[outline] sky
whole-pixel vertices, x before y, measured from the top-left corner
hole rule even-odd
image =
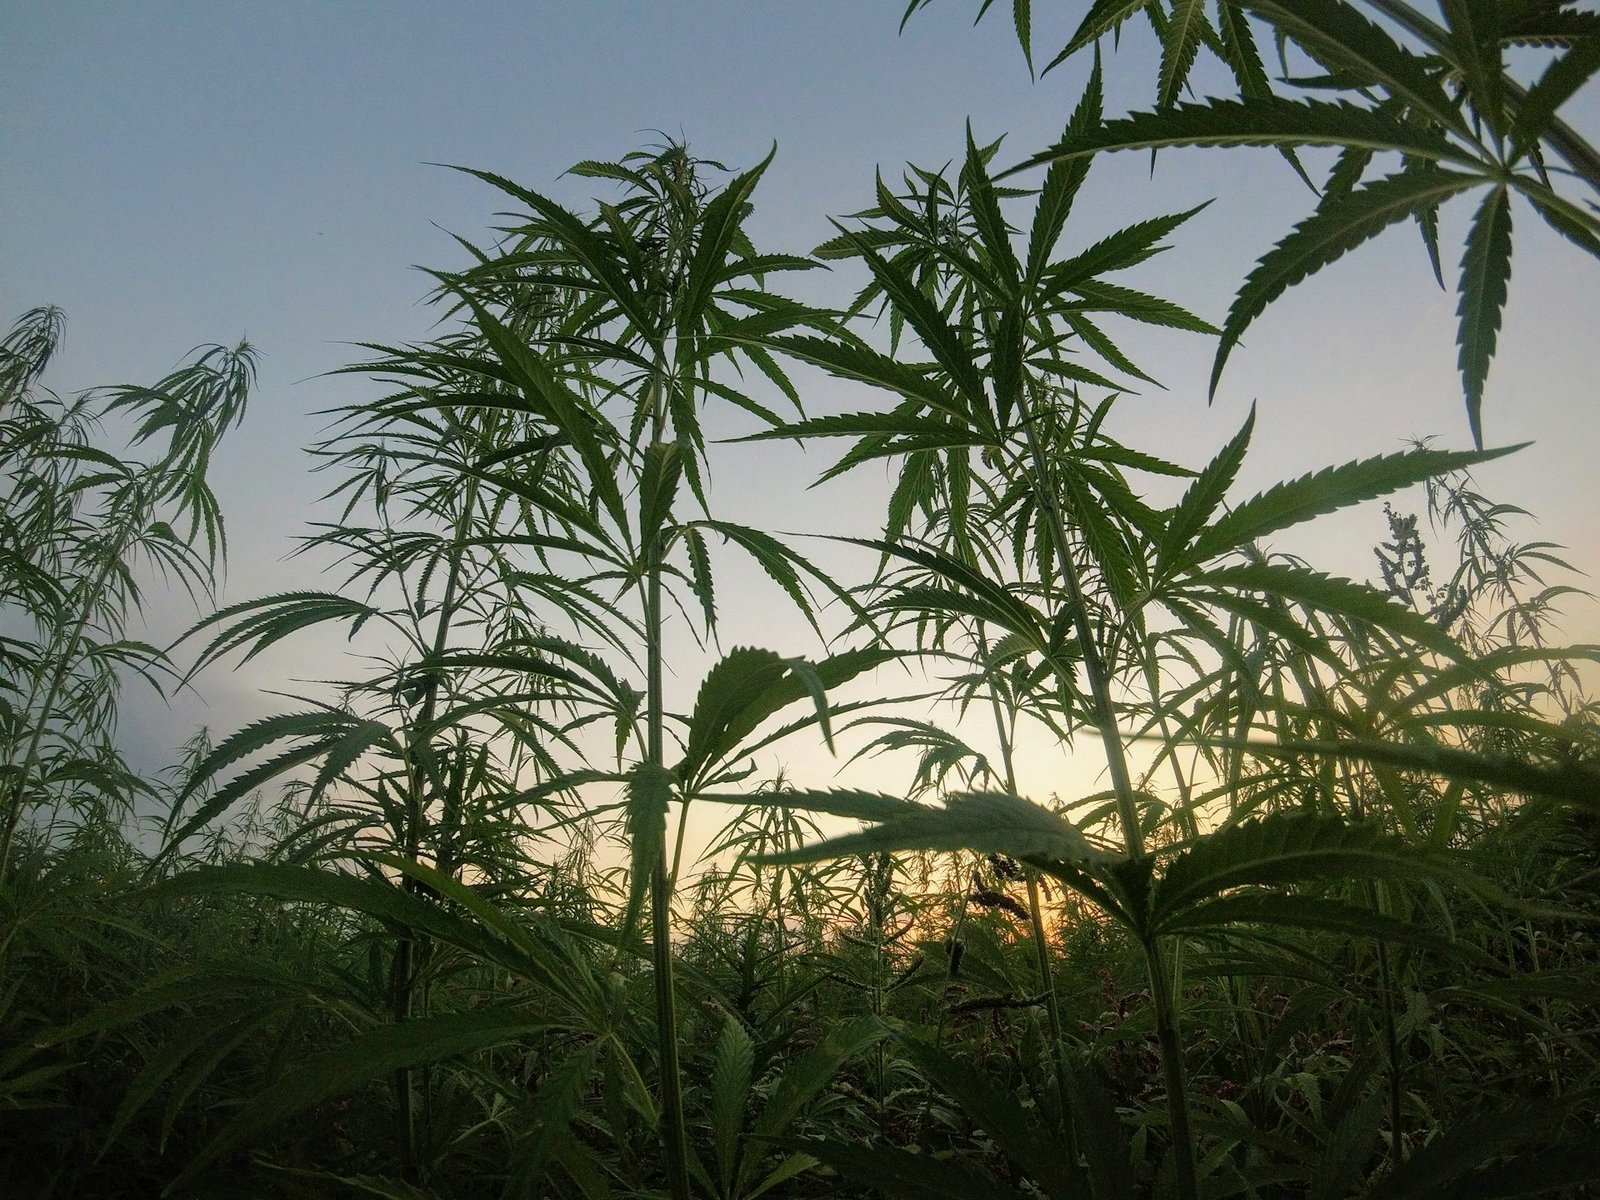
[[[778,148],[756,196],[751,232],[763,249],[804,252],[833,234],[829,219],[869,206],[875,170],[894,180],[907,160],[935,167],[962,156],[967,121],[980,141],[1007,135],[1002,160],[1019,161],[1057,138],[1084,82],[1080,63],[1031,82],[1002,5],[974,28],[969,0],[941,0],[900,30],[900,0],[625,0],[428,3],[207,3],[10,0],[0,10],[0,321],[47,302],[67,311],[67,345],[46,381],[57,391],[160,378],[199,344],[250,339],[263,358],[249,418],[220,454],[213,479],[228,517],[232,554],[224,601],[335,583],[288,556],[330,479],[311,474],[304,450],[326,427],[325,411],[373,394],[369,380],[324,374],[365,356],[351,343],[420,340],[434,327],[419,266],[459,266],[453,232],[482,242],[502,202],[491,188],[440,163],[493,170],[577,207],[593,182],[562,175],[578,159],[612,159],[667,136],[686,140],[697,155],[743,169]],[[1470,444],[1455,368],[1454,295],[1434,285],[1419,239],[1400,227],[1293,290],[1254,324],[1208,405],[1211,347],[1203,338],[1135,328],[1124,346],[1167,386],[1121,402],[1118,433],[1127,443],[1198,467],[1257,409],[1257,433],[1237,493],[1430,435],[1451,448]],[[1518,209],[1511,297],[1484,412],[1487,444],[1535,443],[1477,472],[1481,491],[1535,514],[1513,536],[1566,544],[1577,567],[1597,562],[1594,448],[1600,445],[1600,266],[1559,241],[1526,208]],[[1218,322],[1253,261],[1310,209],[1311,195],[1270,150],[1113,156],[1097,164],[1067,236],[1078,247],[1130,222],[1214,200],[1129,279]],[[720,450],[712,502],[746,522],[781,531],[872,536],[885,491],[882,476],[807,488],[830,459],[820,450]],[[170,705],[143,695],[123,707],[124,736],[136,761],[161,762],[202,721],[220,733],[282,705],[261,690],[307,691],[338,645],[218,674]],[[1333,573],[1372,578],[1372,547],[1387,531],[1376,505],[1296,532],[1279,543]],[[792,654],[817,652],[750,574],[751,603],[730,614],[723,645],[758,643]],[[1146,106],[1154,90],[1150,39],[1133,29],[1108,65],[1108,113]],[[1061,765],[1052,750],[1026,765],[1034,794],[1086,786],[1094,772]],[[862,407],[873,400],[839,382],[806,377],[810,412]],[[1042,62],[1066,40],[1072,6],[1034,6]],[[817,273],[798,285],[807,300],[844,302],[849,279]],[[1569,603],[1566,638],[1600,641],[1595,605]],[[1467,209],[1443,215],[1447,282],[1453,282]],[[157,601],[156,630],[181,630],[194,613],[182,596]],[[1580,131],[1600,126],[1593,86],[1569,111]],[[689,697],[699,670],[686,660],[678,684]]]

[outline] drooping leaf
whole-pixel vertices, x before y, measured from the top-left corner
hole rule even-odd
[[[1173,0],[1173,9],[1166,26],[1161,55],[1157,104],[1161,109],[1173,105],[1188,82],[1188,77],[1204,35],[1209,29],[1205,0]]]
[[[1389,95],[1402,98],[1434,124],[1466,134],[1469,130],[1457,107],[1451,103],[1425,60],[1400,46],[1385,31],[1343,0],[1236,0],[1241,6],[1271,23],[1273,27],[1311,52],[1321,62],[1353,72],[1362,82],[1374,84]]]
[[[1326,202],[1258,261],[1235,297],[1220,337],[1209,389],[1214,396],[1226,361],[1247,327],[1275,300],[1286,291],[1402,219],[1433,210],[1452,197],[1482,182],[1480,176],[1450,171],[1431,165],[1409,167],[1362,187],[1343,198]]]
[[[1093,862],[1107,859],[1109,854],[1093,846],[1075,826],[1049,810],[1021,798],[1002,793],[978,792],[950,794],[941,809],[909,804],[870,829],[830,839],[800,849],[771,856],[766,860],[779,864],[805,863],[875,851],[927,850],[944,851],[967,849],[982,853],[1000,853],[1010,857],[1065,862]],[[784,797],[788,803],[807,808],[805,793]]]
[[[1420,160],[1477,163],[1475,158],[1437,133],[1369,108],[1346,103],[1259,97],[1243,100],[1212,100],[1116,118],[1086,132],[1073,131],[1066,140],[998,175],[1001,179],[1039,165],[1090,156],[1103,151],[1152,150],[1190,146],[1357,146],[1379,151],[1395,151]]]
[[[1458,325],[1459,365],[1471,429],[1475,445],[1482,446],[1481,411],[1484,387],[1495,348],[1511,270],[1511,216],[1508,191],[1503,187],[1492,187],[1475,216],[1466,242],[1459,283]]]
[[[1453,659],[1463,658],[1465,652],[1451,635],[1434,622],[1374,587],[1283,563],[1263,562],[1213,568],[1191,577],[1185,591],[1193,598],[1203,598],[1208,603],[1256,620],[1256,606],[1239,594],[1260,591],[1275,608],[1286,602],[1369,625]]]
[[[1500,757],[1493,757],[1442,745],[1402,744],[1353,739],[1338,741],[1304,741],[1288,740],[1276,743],[1246,743],[1250,752],[1282,757],[1320,756],[1337,757],[1388,764],[1395,767],[1437,774],[1448,778],[1485,783],[1512,792],[1561,800],[1594,811],[1600,811],[1600,771],[1577,762],[1551,767]]]
[[[1168,931],[1183,925],[1189,914],[1233,889],[1250,886],[1275,887],[1324,879],[1406,878],[1444,869],[1437,856],[1418,851],[1377,827],[1309,813],[1289,812],[1250,819],[1198,837],[1164,867],[1151,897],[1151,930]]]
[[[622,943],[627,944],[635,931],[654,877],[665,851],[666,818],[677,780],[673,772],[658,764],[642,760],[630,773],[626,806],[626,823],[630,852],[628,895],[622,926]]]

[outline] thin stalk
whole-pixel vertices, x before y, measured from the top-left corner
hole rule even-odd
[[[1165,711],[1157,718],[1158,725],[1179,795],[1179,803],[1176,813],[1185,838],[1194,839],[1200,835],[1193,808],[1193,792],[1175,753],[1175,743]],[[1153,705],[1157,704],[1157,681],[1155,675],[1155,665],[1150,656],[1146,655],[1142,664],[1145,675],[1147,689]]]
[[[1116,724],[1107,671],[1089,622],[1087,608],[1063,511],[1052,486],[1045,455],[1032,420],[1025,421],[1023,425],[1029,448],[1037,500],[1045,511],[1077,637],[1089,685],[1093,722],[1101,737],[1128,856],[1136,859],[1144,855],[1143,839],[1131,777]]]
[[[438,704],[439,680],[437,673],[430,673],[417,719],[410,727],[406,748],[406,827],[402,832],[402,856],[415,863],[420,856],[426,813],[427,775],[421,758],[431,754],[430,741]],[[431,1088],[424,1072],[420,1097],[414,1070],[403,1066],[395,1072],[394,1085],[399,1111],[403,1167],[409,1181],[420,1178],[422,1129],[430,1124]],[[431,646],[431,659],[439,660],[446,648],[464,571],[464,542],[469,532],[479,486],[477,479],[467,478],[453,534],[452,552]],[[410,1019],[417,1011],[419,973],[430,951],[427,940],[408,927],[400,928],[391,975],[391,1013],[398,1022]],[[408,875],[400,886],[410,894],[420,895],[424,885]],[[424,1013],[427,1007],[425,991],[421,998]]]
[[[1198,1190],[1181,1042],[1178,1035],[1178,1016],[1170,972],[1161,953],[1158,938],[1149,938],[1143,945],[1156,1013],[1156,1026],[1168,1103],[1179,1196],[1183,1200],[1195,1200]]]
[[[1037,871],[1025,866],[1030,925],[1040,986],[1045,999],[1051,1058],[1056,1077],[1059,1106],[1069,1162],[1077,1163],[1079,1154],[1075,1127],[1070,1108],[1069,1074],[1064,1053],[1064,1032],[1043,919]],[[1013,744],[996,688],[990,687],[989,694],[1001,754],[1006,790],[1013,795],[1018,794],[1014,765]],[[987,643],[981,623],[978,636],[987,656]]]
[[[687,1135],[682,1102],[671,934],[671,904],[674,873],[668,861],[664,837],[651,872],[652,961],[658,1057],[660,1066],[663,1138],[669,1189],[673,1200],[690,1200],[687,1158]],[[647,663],[647,761],[658,767],[665,766],[664,730],[663,581],[663,540],[661,530],[646,530],[645,624]],[[651,436],[659,442],[665,430],[666,414],[660,367],[651,383]]]
[[[1048,463],[1031,416],[1022,422],[1032,462],[1032,471],[1037,500],[1046,515],[1089,684],[1094,719],[1104,747],[1127,853],[1133,860],[1144,857],[1143,837],[1125,752],[1116,726],[1108,673],[1095,640],[1064,515],[1048,469]],[[1144,939],[1144,948],[1156,1009],[1157,1029],[1168,1093],[1168,1107],[1175,1159],[1179,1200],[1196,1200],[1198,1187],[1184,1070],[1171,982],[1157,938]]]
[[[51,714],[71,672],[72,665],[93,615],[94,600],[105,590],[115,566],[119,565],[132,536],[133,524],[131,518],[118,533],[116,540],[92,576],[85,580],[79,595],[83,597],[70,633],[57,652],[43,700],[34,717],[21,768],[15,776],[5,803],[5,825],[0,837],[0,880],[6,876],[29,781],[40,760]],[[134,513],[142,512],[142,506],[135,506]],[[34,712],[31,696],[28,712]]]
[[[1394,1003],[1394,983],[1386,939],[1376,939],[1380,979],[1380,1008],[1387,1065],[1387,1087],[1390,1112],[1392,1169],[1404,1162],[1403,1117],[1403,1066],[1400,1051]],[[1341,767],[1345,788],[1350,797],[1351,818],[1357,821],[1364,819],[1364,807],[1348,768]],[[1378,884],[1370,879],[1363,881],[1362,887],[1367,905],[1376,913],[1382,913],[1381,897]]]

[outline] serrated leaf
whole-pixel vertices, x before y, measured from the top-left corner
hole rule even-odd
[[[1352,824],[1340,818],[1304,813],[1280,813],[1235,824],[1197,838],[1164,867],[1152,893],[1150,917],[1153,932],[1169,931],[1183,924],[1190,913],[1229,890],[1246,886],[1277,887],[1319,879],[1412,877],[1436,865],[1436,857],[1416,850],[1372,824]]]
[[[1439,125],[1469,135],[1468,127],[1429,69],[1429,61],[1402,48],[1385,31],[1342,0],[1236,0],[1241,5],[1308,50],[1317,60],[1351,71],[1365,81],[1371,81],[1388,94],[1404,100]]]
[[[1485,198],[1474,219],[1467,238],[1459,281],[1458,328],[1458,365],[1463,383],[1471,431],[1475,444],[1482,447],[1481,408],[1485,383],[1496,345],[1511,269],[1511,213],[1507,188],[1494,187]]]
[[[1330,199],[1260,259],[1237,294],[1223,327],[1210,380],[1210,394],[1215,395],[1224,365],[1246,328],[1280,295],[1402,219],[1430,211],[1452,197],[1482,182],[1481,178],[1424,165],[1411,167],[1358,189],[1345,198]]]
[[[644,761],[635,765],[629,776],[625,814],[625,820],[630,852],[628,894],[622,925],[621,943],[628,944],[636,930],[655,873],[665,852],[666,818],[677,780],[675,774],[659,764]]]
[[[1248,612],[1248,606],[1236,606],[1235,597],[1240,592],[1261,592],[1277,604],[1286,602],[1368,624],[1453,659],[1463,657],[1463,649],[1445,630],[1413,609],[1399,604],[1385,593],[1367,585],[1275,561],[1214,568],[1192,577],[1186,590],[1193,599],[1203,594],[1206,602],[1231,611]]]
[[[696,333],[704,322],[716,285],[725,278],[727,256],[733,248],[748,209],[749,198],[776,153],[775,143],[765,158],[750,170],[739,175],[706,204],[700,216],[698,236],[682,294],[675,314],[680,338],[686,338]]]
[[[745,1111],[749,1098],[754,1060],[754,1046],[742,1023],[731,1013],[726,1019],[714,1049],[711,1077],[711,1126],[723,1196],[734,1196],[733,1184],[739,1165],[741,1144],[743,1140]]]
[[[1045,69],[1045,73],[1085,46],[1117,28],[1131,16],[1151,6],[1153,0],[1095,0],[1064,48]]]
[[[863,1017],[831,1028],[815,1046],[788,1066],[751,1130],[756,1139],[775,1139],[781,1137],[821,1091],[836,1079],[846,1064],[860,1053],[888,1036],[888,1028],[876,1017]]]
[[[1239,431],[1194,480],[1168,518],[1160,540],[1156,565],[1158,574],[1170,570],[1174,559],[1202,534],[1235,479],[1249,445],[1255,420],[1255,407],[1252,403],[1250,413]]]
[[[1594,811],[1600,811],[1600,771],[1574,762],[1551,768],[1506,757],[1492,757],[1441,745],[1401,744],[1352,739],[1345,741],[1284,741],[1277,743],[1244,743],[1251,752],[1279,757],[1324,756],[1349,758],[1441,775],[1448,778],[1485,783],[1507,791],[1558,799]]]
[[[928,850],[941,851],[968,849],[981,853],[1000,853],[1011,857],[1069,863],[1105,860],[1109,855],[1093,847],[1076,827],[1051,811],[1019,797],[1002,793],[974,792],[948,795],[942,808],[909,805],[871,829],[831,839],[763,860],[778,864],[805,863],[875,851]]]
[[[1369,108],[1347,103],[1291,100],[1274,97],[1258,97],[1245,100],[1212,100],[1201,103],[1178,104],[1169,109],[1149,111],[1107,121],[1090,131],[1074,131],[1065,141],[996,176],[1001,179],[1039,165],[1090,156],[1101,151],[1154,150],[1187,146],[1357,146],[1379,151],[1395,151],[1414,159],[1462,162],[1474,166],[1478,160],[1437,133]]]
[[[1014,1096],[990,1078],[944,1049],[903,1034],[896,1041],[920,1072],[955,1101],[975,1127],[984,1132],[1000,1152],[1048,1198],[1060,1200],[1083,1194],[1084,1182],[1077,1164],[1066,1161],[1055,1138],[1041,1135]]]
[[[689,724],[684,756],[677,768],[677,776],[692,792],[708,769],[735,755],[746,738],[764,721],[792,703],[809,696],[816,707],[818,724],[827,731],[825,687],[835,687],[892,659],[892,652],[881,649],[850,650],[813,664],[800,659],[785,659],[768,650],[745,647],[733,650],[709,670],[702,683]]]
[[[1162,44],[1157,103],[1160,108],[1171,107],[1185,87],[1203,37],[1208,28],[1205,0],[1173,0],[1173,9],[1168,19]]]
[[[1279,484],[1243,502],[1217,520],[1194,540],[1193,561],[1209,560],[1314,517],[1375,498],[1454,471],[1458,471],[1522,449],[1520,445],[1485,451],[1444,451],[1422,448],[1350,462]]]

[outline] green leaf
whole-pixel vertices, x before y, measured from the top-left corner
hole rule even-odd
[[[724,279],[727,269],[725,261],[738,236],[749,205],[749,198],[776,153],[775,142],[767,156],[753,168],[735,178],[704,207],[699,226],[699,234],[676,315],[679,338],[689,338],[703,325],[716,285]]]
[[[1082,48],[1117,28],[1131,16],[1151,6],[1154,0],[1095,0],[1064,48],[1045,69],[1046,73]]]
[[[711,1123],[722,1196],[735,1196],[733,1187],[743,1141],[745,1111],[749,1098],[754,1061],[754,1046],[742,1023],[731,1013],[726,1019],[714,1049],[711,1077]]]
[[[1430,70],[1428,60],[1405,50],[1378,26],[1341,0],[1236,0],[1241,5],[1308,50],[1319,61],[1352,72],[1391,95],[1404,100],[1431,121],[1468,137],[1471,132],[1456,106],[1452,104]]]
[[[1013,26],[1031,78],[1035,73],[1031,44],[1031,0],[1013,0]]]
[[[813,605],[802,578],[802,574],[815,580],[860,621],[870,627],[871,621],[866,612],[855,598],[828,575],[777,538],[760,530],[724,521],[703,520],[695,523],[695,527],[715,532],[750,555],[770,578],[780,586],[800,610],[818,636],[822,636]]]
[[[1091,845],[1077,828],[1053,812],[1019,797],[998,792],[951,793],[941,809],[911,804],[869,830],[830,839],[791,852],[770,856],[763,860],[778,864],[805,863],[875,851],[927,850],[942,851],[968,849],[981,853],[998,853],[1017,858],[1069,863],[1107,860],[1111,856]],[[799,807],[813,807],[787,795],[786,802]]]
[[[303,629],[328,621],[351,621],[350,636],[354,636],[367,621],[381,613],[370,605],[332,593],[312,592],[295,592],[274,595],[225,607],[197,622],[179,640],[180,644],[206,629],[226,625],[201,651],[189,673],[190,677],[230,652],[245,649],[241,662],[247,662],[285,638]]]
[[[1258,97],[1245,100],[1209,100],[1111,120],[1088,132],[1074,131],[1063,142],[1004,172],[997,178],[1004,178],[1039,165],[1090,156],[1101,151],[1152,150],[1190,146],[1361,146],[1377,151],[1395,151],[1416,159],[1457,161],[1477,166],[1478,160],[1432,130],[1398,120],[1387,114],[1353,104]]]
[[[698,798],[746,807],[754,803],[775,804],[785,808],[866,821],[881,821],[896,818],[919,808],[911,802],[898,796],[852,789],[832,789],[732,794],[705,794]]]
[[[665,849],[666,818],[677,780],[673,772],[658,764],[642,760],[630,772],[626,805],[626,826],[630,850],[629,890],[622,926],[621,944],[630,943],[637,927],[651,883]]]
[[[953,383],[962,401],[961,415],[973,420],[973,415],[987,412],[988,402],[982,375],[965,340],[901,266],[878,253],[864,241],[857,246],[861,256],[897,313],[907,322]],[[787,338],[780,348],[789,349]]]
[[[783,659],[771,650],[738,646],[709,669],[700,686],[690,721],[684,756],[677,769],[678,777],[690,782],[704,766],[719,760],[737,746],[760,722],[777,710],[770,700],[775,687],[789,671]]]
[[[496,319],[472,293],[457,286],[454,290],[473,312],[475,322],[504,367],[512,372],[516,382],[527,397],[543,404],[557,430],[569,440],[586,467],[586,481],[618,526],[626,525],[626,512],[602,438],[610,435],[610,429],[580,394],[575,393],[525,342]]]
[[[1222,47],[1222,57],[1233,73],[1243,97],[1252,99],[1272,96],[1271,85],[1252,32],[1243,12],[1234,4],[1225,2],[1218,5],[1219,35]]]
[[[1002,583],[956,557],[926,543],[890,542],[867,539],[839,538],[839,540],[877,550],[885,556],[923,567],[962,591],[972,599],[966,610],[1008,631],[1030,637],[1034,645],[1042,650],[1049,645],[1050,639],[1044,627],[1041,615]]]
[[[1559,108],[1576,94],[1600,69],[1600,32],[1577,42],[1565,53],[1554,59],[1516,107],[1511,131],[1513,160],[1528,153],[1549,131]]]
[[[1501,756],[1492,757],[1441,745],[1400,744],[1351,739],[1339,741],[1284,741],[1276,743],[1242,743],[1252,753],[1294,758],[1309,755],[1347,758],[1436,774],[1448,778],[1488,784],[1506,791],[1561,800],[1600,813],[1600,770],[1574,762],[1552,768]]]
[[[1294,812],[1252,819],[1203,835],[1186,846],[1163,870],[1152,894],[1150,918],[1152,932],[1169,932],[1185,925],[1192,912],[1230,890],[1244,886],[1279,887],[1320,879],[1408,878],[1437,868],[1437,857],[1417,850],[1373,824],[1351,824],[1340,818]]]
[[[220,743],[198,766],[171,809],[157,863],[176,853],[184,841],[223,813],[233,803],[270,780],[298,766],[314,760],[340,746],[345,746],[347,758],[352,743],[369,748],[381,746],[398,759],[400,752],[389,728],[379,722],[364,720],[342,710],[330,709],[282,715],[253,723]],[[184,806],[224,769],[280,741],[292,741],[299,743],[242,773],[209,795],[186,821],[177,820]]]
[[[1481,410],[1483,391],[1495,347],[1507,294],[1511,267],[1511,214],[1507,188],[1497,186],[1490,190],[1474,219],[1466,243],[1459,283],[1458,326],[1459,368],[1462,377],[1470,425],[1475,444],[1482,446]]]
[[[544,232],[558,241],[564,251],[572,255],[593,280],[603,286],[606,298],[619,309],[637,330],[653,330],[658,323],[651,311],[649,297],[636,292],[603,236],[563,207],[503,177],[487,172],[457,166],[450,168],[483,180],[529,205],[540,217]]]
[[[1462,174],[1429,165],[1417,165],[1364,186],[1344,198],[1332,199],[1299,224],[1257,263],[1236,296],[1223,328],[1211,376],[1210,391],[1214,397],[1227,358],[1247,327],[1284,292],[1404,218],[1428,212],[1450,198],[1483,181],[1479,176]]]
[[[1421,924],[1388,915],[1365,906],[1317,896],[1276,891],[1240,891],[1202,901],[1164,921],[1157,932],[1165,934],[1200,935],[1215,931],[1231,937],[1245,926],[1339,934],[1347,938],[1381,939],[1392,944],[1425,950],[1453,962],[1468,963],[1476,969],[1493,969],[1495,964],[1475,948],[1454,941]],[[1397,867],[1388,877],[1404,879],[1424,874],[1414,863],[1409,869]],[[1370,863],[1368,872],[1352,871],[1350,877],[1371,877]]]
[[[1208,561],[1309,519],[1391,493],[1435,477],[1464,469],[1519,450],[1525,444],[1485,451],[1444,451],[1422,448],[1347,463],[1279,484],[1237,505],[1197,536],[1193,542],[1192,562]]]
[[[1548,187],[1533,184],[1517,175],[1512,181],[1513,186],[1532,204],[1546,223],[1563,237],[1595,257],[1600,258],[1600,222],[1590,213],[1562,197]]]
[[[846,1180],[894,1195],[929,1200],[1021,1200],[1022,1193],[1007,1189],[958,1157],[935,1162],[925,1154],[916,1154],[891,1145],[868,1146],[855,1142],[790,1137],[779,1142],[780,1146],[806,1154],[831,1168]]]
[[[1375,626],[1402,639],[1433,650],[1449,658],[1461,658],[1465,654],[1459,644],[1437,624],[1368,585],[1281,563],[1251,563],[1235,566],[1214,568],[1190,578],[1189,588],[1205,588],[1205,602],[1249,616],[1249,605],[1237,605],[1234,598],[1241,592],[1263,592],[1276,607],[1286,602]]]
[[[851,1059],[889,1035],[889,1031],[877,1017],[864,1017],[829,1029],[815,1046],[788,1066],[756,1121],[751,1136],[760,1139],[775,1139],[782,1136],[820,1091],[834,1082]]]
[[[662,537],[672,523],[672,507],[683,472],[684,454],[679,444],[656,442],[646,448],[640,473],[639,496],[639,523],[641,544],[647,544]]]
[[[1066,1161],[1056,1140],[1041,1134],[1012,1093],[997,1085],[989,1076],[957,1058],[944,1049],[903,1034],[896,1041],[921,1074],[957,1102],[971,1123],[985,1134],[1011,1163],[1051,1200],[1066,1200],[1084,1193],[1084,1182],[1076,1164]]]
[[[1001,282],[1007,294],[1014,290],[1020,278],[1021,269],[1011,242],[1011,231],[1002,214],[994,186],[987,172],[985,163],[995,147],[988,153],[980,149],[974,141],[969,120],[966,131],[967,157],[961,174],[966,187],[978,244],[985,253],[985,260],[997,266],[1004,276]]]
[[[1205,0],[1173,0],[1173,10],[1167,23],[1162,48],[1157,105],[1162,109],[1173,105],[1184,88],[1204,34],[1209,29]]]
[[[897,361],[862,343],[803,335],[791,335],[771,339],[766,343],[770,348],[811,363],[836,376],[891,390],[969,425],[974,419],[972,412],[923,369]],[[986,430],[987,441],[999,441],[997,434]]]
[[[1238,433],[1213,459],[1193,482],[1168,518],[1159,543],[1156,568],[1158,574],[1170,571],[1175,558],[1190,546],[1207,527],[1237,475],[1252,436],[1256,409],[1252,403],[1249,415]]]
[[[1160,326],[1205,334],[1217,334],[1217,328],[1172,302],[1101,279],[1080,281],[1069,290],[1080,299],[1064,302],[1061,306],[1064,312],[1109,312],[1129,319]]]
[[[1209,200],[1186,211],[1140,222],[1117,231],[1079,254],[1052,266],[1043,273],[1044,293],[1052,297],[1074,289],[1080,284],[1110,271],[1126,269],[1146,260],[1156,251],[1156,243],[1209,205]]]
[[[541,1082],[522,1120],[531,1127],[517,1145],[512,1169],[515,1176],[541,1183],[545,1180],[551,1163],[557,1156],[557,1148],[583,1107],[583,1102],[594,1078],[599,1057],[600,1042],[591,1043],[558,1064]]]
[[[493,936],[480,922],[470,921],[385,880],[316,868],[253,863],[230,866],[206,867],[179,874],[150,887],[145,893],[154,899],[209,896],[270,896],[281,900],[349,909],[390,925],[422,933],[521,974],[525,972],[525,954],[512,943]]]
[[[1027,255],[1026,282],[1031,286],[1043,276],[1089,168],[1088,160],[1052,162],[1039,194],[1030,231]],[[1102,119],[1102,80],[1099,60],[1097,55],[1095,63],[1078,104],[1063,134],[1063,141],[1085,135],[1099,126]]]

